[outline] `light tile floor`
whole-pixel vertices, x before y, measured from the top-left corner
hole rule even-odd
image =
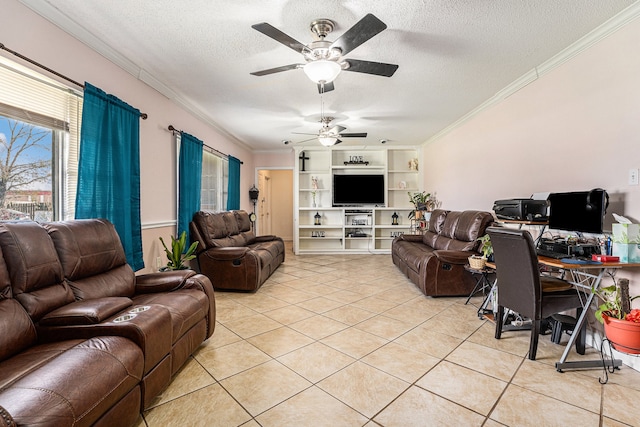
[[[537,361],[527,360],[529,332],[505,332],[501,340],[493,339],[494,324],[478,319],[474,305],[464,305],[466,298],[427,298],[395,268],[389,255],[294,255],[289,251],[285,262],[256,294],[216,292],[217,324],[214,335],[198,349],[151,408],[140,419],[137,427],[177,425],[192,426],[455,426],[612,426],[640,425],[640,373],[626,366],[609,376],[609,384],[601,385],[598,380],[604,373],[599,369],[558,373],[554,367],[564,348],[550,342],[548,335],[540,338]],[[572,352],[569,360],[600,357],[593,348],[583,357]],[[482,298],[477,296],[471,303],[478,305]]]

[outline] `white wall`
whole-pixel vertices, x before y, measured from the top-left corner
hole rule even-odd
[[[248,191],[254,180],[253,153],[218,133],[215,128],[195,117],[172,101],[112,63],[15,0],[3,0],[1,10],[3,19],[0,28],[0,40],[5,46],[49,67],[81,83],[87,81],[148,114],[148,119],[140,122],[141,186],[141,218],[143,225],[143,249],[146,272],[155,268],[155,257],[164,255],[160,250],[158,235],[168,239],[171,234],[175,234],[175,226],[169,225],[176,222],[175,151],[172,134],[166,129],[170,124],[195,136],[222,152],[233,155],[244,162],[241,168],[241,209],[251,210]],[[17,62],[22,62],[14,56],[0,49],[0,54]]]

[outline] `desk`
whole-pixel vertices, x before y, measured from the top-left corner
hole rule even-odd
[[[599,287],[604,276],[608,274],[613,278],[617,269],[626,268],[635,268],[640,267],[640,263],[623,263],[617,262],[597,264],[575,264],[563,262],[557,259],[539,256],[538,259],[539,264],[561,270],[570,276],[569,278],[565,277],[564,279],[573,284],[578,289],[585,291],[587,297],[583,304],[584,309],[576,322],[575,330],[578,331],[582,326],[586,320],[588,309],[591,305],[595,296],[590,289]],[[578,361],[566,362],[568,355],[577,338],[578,334],[574,332],[571,336],[560,359],[556,364],[556,369],[560,372],[565,369],[597,368],[602,367],[603,363],[602,359],[587,361]],[[621,361],[616,359],[604,362],[608,365],[615,367],[621,366]]]

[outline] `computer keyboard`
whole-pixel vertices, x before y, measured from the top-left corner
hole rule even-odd
[[[561,259],[571,257],[565,253],[562,253],[550,251],[543,249],[537,248],[536,251],[539,256],[542,256],[557,259]]]

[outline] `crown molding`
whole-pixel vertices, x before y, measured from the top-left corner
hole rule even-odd
[[[580,39],[551,58],[523,75],[471,111],[424,142],[423,146],[437,141],[481,113],[512,95],[544,75],[554,70],[563,64],[640,17],[640,2],[635,2],[619,13],[602,24]]]
[[[150,73],[119,53],[93,34],[86,28],[61,12],[48,1],[38,0],[17,0],[21,3],[95,51],[105,58],[155,90],[213,128],[220,134],[242,148],[250,151],[253,149],[240,140],[206,115],[191,103],[187,102],[184,98]]]

